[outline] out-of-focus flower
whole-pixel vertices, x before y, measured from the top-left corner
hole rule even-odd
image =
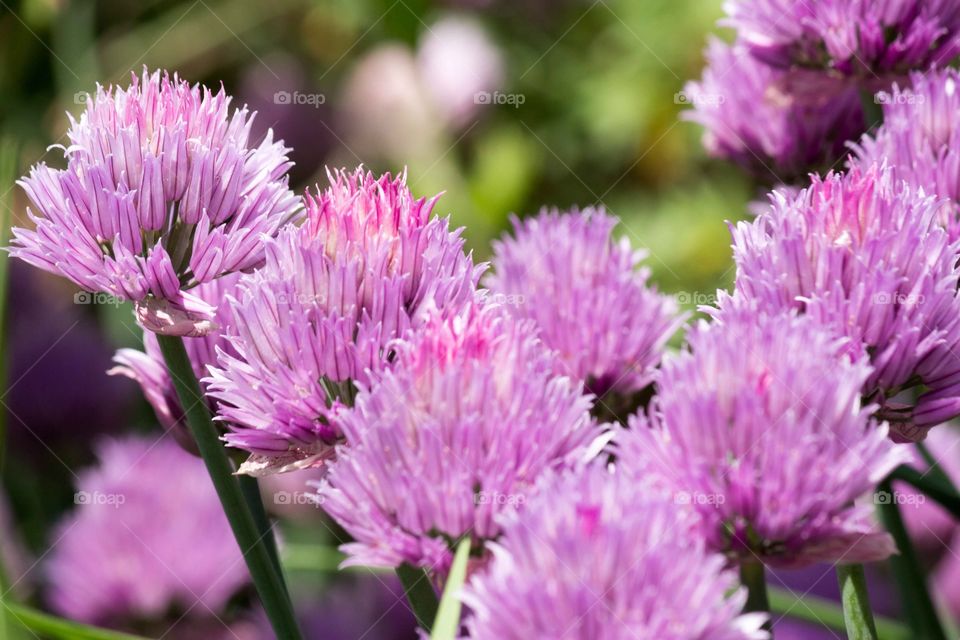
[[[503,75],[503,61],[499,50],[478,21],[466,17],[450,16],[442,19],[429,27],[420,44],[417,54],[417,62],[422,82],[445,119],[455,126],[460,127],[466,125],[480,107],[488,102],[483,96],[499,88]]]
[[[616,241],[611,236],[617,220],[600,209],[587,209],[564,214],[546,210],[536,217],[523,220],[514,218],[514,237],[506,236],[494,244],[494,271],[483,280],[495,301],[501,301],[515,316],[536,321],[545,345],[557,351],[569,375],[585,382],[590,391],[600,396],[611,390],[627,393],[637,392],[651,382],[653,370],[662,356],[665,343],[684,320],[674,300],[659,293],[647,284],[649,269],[638,267],[647,252],[634,250],[626,238]]]
[[[549,478],[524,511],[504,516],[503,537],[491,546],[493,559],[486,571],[473,577],[462,597],[473,613],[466,623],[474,640],[524,640],[534,638],[606,639],[657,638],[728,640],[769,637],[761,628],[765,615],[740,613],[747,597],[721,555],[707,550],[695,531],[693,513],[651,493],[643,483],[595,464],[582,471]],[[664,598],[664,594],[683,594],[678,598]]]
[[[733,161],[763,178],[776,182],[792,181],[805,176],[809,171],[830,167],[846,153],[846,141],[859,137],[866,128],[857,88],[840,84],[827,78],[814,80],[809,76],[801,83],[798,76],[769,66],[752,57],[742,44],[731,45],[712,38],[706,53],[708,63],[700,82],[689,82],[679,97],[694,108],[683,113],[683,117],[705,127],[704,145],[710,154]]]
[[[855,148],[856,162],[865,167],[887,161],[896,179],[906,181],[915,188],[921,188],[927,193],[950,199],[951,203],[942,210],[941,222],[948,229],[951,239],[960,239],[960,127],[956,124],[960,116],[960,76],[954,68],[911,74],[911,86],[904,88],[894,87],[891,92],[878,94],[877,99],[883,104],[884,122],[874,135],[866,135]]]
[[[405,176],[376,178],[361,169],[352,174],[337,172],[330,176],[331,186],[317,197],[307,196],[307,220],[301,228],[288,227],[266,245],[266,266],[240,279],[235,294],[228,299],[232,307],[232,330],[228,340],[235,353],[223,352],[207,383],[211,396],[220,402],[220,415],[230,428],[225,440],[258,456],[244,469],[253,472],[313,464],[329,457],[340,434],[332,419],[339,396],[351,397],[354,383],[361,383],[391,357],[393,343],[432,314],[455,311],[473,300],[483,266],[476,266],[465,252],[459,230],[451,232],[448,219],[430,217],[436,199],[415,199],[405,184]]]
[[[852,339],[851,349],[868,352],[873,369],[862,390],[866,397],[880,406],[880,416],[890,421],[893,432],[900,439],[922,439],[928,428],[960,414],[960,301],[958,295],[957,243],[952,243],[937,221],[943,203],[895,180],[889,170],[876,165],[866,169],[854,168],[846,175],[831,174],[824,178],[815,177],[810,187],[794,198],[774,191],[771,210],[752,221],[739,223],[732,231],[738,295],[755,301],[761,310],[796,309]],[[899,393],[920,383],[927,388],[913,406],[900,402]]]
[[[18,596],[23,596],[33,584],[30,575],[31,565],[29,561],[29,556],[15,527],[5,495],[0,492],[0,567],[6,581],[5,589],[9,589]]]
[[[901,509],[901,513],[912,541],[916,546],[925,550],[940,550],[946,540],[950,540],[958,529],[958,522],[935,501],[905,482],[893,482],[894,496]],[[954,485],[960,482],[960,430],[956,425],[951,423],[930,431],[924,444],[940,470],[945,473]],[[930,466],[918,452],[912,465],[923,473],[929,473]]]
[[[909,454],[887,439],[887,427],[869,421],[870,408],[860,406],[860,389],[870,373],[865,360],[852,361],[844,354],[845,343],[811,319],[790,313],[769,315],[745,306],[727,306],[713,323],[702,322],[689,334],[689,350],[663,362],[651,424],[639,414],[628,431],[622,431],[617,452],[624,468],[645,477],[658,477],[677,503],[690,504],[702,519],[702,532],[710,547],[745,561],[760,559],[771,566],[793,567],[824,561],[858,562],[885,558],[896,550],[892,539],[873,522],[874,505],[853,506],[854,501],[867,493]]]
[[[437,156],[431,155],[439,146],[444,127],[429,97],[423,89],[416,61],[412,52],[404,46],[391,44],[377,47],[358,60],[344,87],[341,109],[347,146],[363,158],[384,158],[392,162],[409,162],[410,158],[429,157],[431,163]]]
[[[56,612],[83,622],[125,628],[136,622],[149,621],[161,624],[169,613],[179,607],[202,621],[223,615],[228,600],[250,582],[246,567],[202,462],[186,453],[170,439],[131,438],[105,441],[98,449],[99,466],[81,473],[77,486],[77,510],[61,523],[51,539],[57,541],[46,563],[49,603]]]
[[[723,7],[728,17],[722,23],[736,29],[739,37],[756,57],[774,66],[824,69],[843,75],[869,80],[949,63],[960,51],[960,3],[956,0],[894,0],[883,2],[872,0],[726,0]]]
[[[15,228],[10,254],[42,269],[62,275],[88,291],[100,292],[136,302],[138,319],[146,329],[164,334],[197,336],[213,329],[213,309],[186,289],[230,273],[251,269],[263,261],[262,236],[272,235],[295,215],[299,202],[287,186],[287,150],[269,134],[259,145],[252,145],[249,136],[252,119],[244,108],[229,113],[230,97],[164,74],[144,72],[141,79],[134,76],[130,88],[101,88],[88,97],[87,108],[77,121],[71,117],[65,169],[57,170],[40,163],[20,183],[36,209],[27,211],[36,229]]]
[[[114,357],[115,366],[107,373],[128,377],[139,384],[146,399],[153,409],[160,424],[190,451],[196,449],[185,423],[185,416],[159,346],[156,335],[149,331],[144,331],[144,350],[120,349]],[[215,309],[214,322],[218,328],[200,337],[186,337],[183,341],[195,375],[202,379],[207,375],[207,367],[216,363],[218,350],[231,355],[236,354],[224,335],[230,330],[232,320],[231,307],[226,302],[226,297],[232,294],[240,277],[238,272],[195,287],[192,293]],[[215,408],[211,402],[211,410]]]
[[[557,375],[558,362],[538,338],[533,322],[515,320],[499,306],[471,307],[455,318],[431,318],[411,340],[398,346],[395,364],[361,388],[354,409],[345,413],[340,422],[347,439],[319,490],[324,509],[357,540],[344,546],[348,565],[396,566],[406,562],[444,575],[451,559],[450,542],[468,535],[477,548],[500,532],[495,515],[522,506],[536,479],[547,470],[582,458],[598,431],[589,415],[590,401],[575,381]]]
[[[939,601],[956,620],[960,621],[960,535],[956,535],[949,541],[949,545],[942,559],[935,569],[932,576],[932,589]]]

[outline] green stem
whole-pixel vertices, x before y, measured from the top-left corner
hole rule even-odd
[[[147,640],[142,637],[121,632],[95,627],[56,617],[25,606],[8,603],[4,606],[15,619],[26,629],[45,638],[56,640]]]
[[[429,578],[423,570],[405,563],[399,566],[396,571],[408,600],[421,628],[430,633],[437,614],[439,605],[437,595]]]
[[[900,465],[891,473],[890,478],[894,480],[898,480],[909,484],[925,495],[934,500],[955,518],[960,520],[960,495],[956,491],[949,480],[945,480],[934,472],[923,473],[912,467],[905,465]]]
[[[769,597],[772,611],[781,615],[804,621],[841,632],[846,632],[847,628],[843,610],[834,601],[811,595],[805,595],[799,598],[785,589],[770,586]],[[877,616],[875,623],[879,637],[885,640],[911,640],[913,636],[911,630],[898,622]]]
[[[748,591],[748,597],[744,609],[745,612],[769,612],[769,607],[765,571],[765,566],[759,562],[751,562],[747,561],[740,564],[740,572],[741,582]]]
[[[186,417],[188,425],[203,459],[239,546],[242,551],[255,586],[271,624],[279,640],[300,640],[301,636],[282,576],[274,567],[266,537],[261,534],[249,509],[239,482],[234,474],[234,469],[220,441],[181,338],[158,335],[158,341]]]
[[[265,543],[273,565],[276,572],[283,578],[283,570],[280,560],[275,536],[263,503],[257,478],[246,475],[239,475],[237,478],[246,503],[252,515],[260,537]]]
[[[907,532],[896,500],[890,498],[877,506],[880,519],[895,541],[899,553],[891,556],[890,563],[893,574],[900,591],[907,622],[914,633],[914,637],[926,640],[947,640],[930,595],[920,562]],[[887,479],[879,486],[879,493],[894,496],[891,480]]]
[[[877,640],[878,636],[871,608],[863,566],[859,564],[851,565],[837,565],[836,570],[841,591],[844,618],[849,640]]]

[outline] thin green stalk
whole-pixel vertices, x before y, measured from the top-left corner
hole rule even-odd
[[[927,640],[946,640],[946,636],[929,593],[920,562],[907,532],[896,500],[890,499],[878,505],[879,518],[894,539],[899,553],[890,557],[890,565],[900,592],[906,619],[916,638]],[[891,480],[887,479],[880,484],[879,491],[883,494],[894,496]]]
[[[428,632],[432,630],[433,624],[436,618],[439,605],[437,595],[429,578],[423,570],[405,563],[398,567],[396,572],[401,582],[408,600],[421,628]]]
[[[765,566],[759,562],[743,562],[740,566],[740,571],[741,583],[748,589],[748,597],[744,609],[745,612],[769,612],[769,606],[765,570]]]
[[[467,536],[462,539],[457,547],[452,565],[450,569],[439,605],[434,627],[429,640],[455,640],[459,635],[461,623],[461,602],[459,598],[460,592],[466,578],[471,548],[471,538]]]
[[[271,624],[279,640],[300,640],[301,636],[282,576],[274,567],[266,540],[261,534],[249,509],[231,463],[220,441],[181,338],[157,335],[159,344],[186,416],[188,425],[203,459],[239,546],[242,551],[255,586]]]
[[[911,485],[919,491],[939,504],[955,518],[960,520],[960,496],[953,487],[949,480],[945,480],[934,472],[923,473],[912,467],[905,465],[900,465],[891,473],[890,478],[894,480],[899,480]]]
[[[283,578],[283,571],[279,556],[275,537],[262,500],[259,484],[256,478],[248,475],[238,475],[238,480],[242,493],[256,525],[260,537],[265,543],[273,565],[276,572]]]
[[[852,565],[837,565],[836,570],[840,587],[844,618],[849,640],[878,640],[877,630],[870,604],[863,565],[859,564]]]
[[[772,612],[795,619],[804,621],[841,632],[846,632],[847,628],[842,608],[832,601],[818,596],[806,595],[799,598],[783,588],[769,587],[769,598]],[[913,640],[913,635],[910,629],[896,621],[876,616],[874,620],[880,638],[884,640]]]
[[[6,606],[12,618],[16,620],[26,629],[37,635],[54,640],[148,640],[141,636],[95,627],[56,617],[25,606],[7,603]]]

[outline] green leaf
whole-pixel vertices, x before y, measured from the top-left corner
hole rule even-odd
[[[19,622],[25,628],[44,637],[54,640],[147,640],[143,637],[82,624],[50,615],[31,608],[7,602],[5,606],[12,618]]]
[[[470,537],[465,537],[458,545],[440,603],[438,612],[431,636],[431,640],[453,640],[457,637],[460,624],[461,604],[458,596],[465,580],[470,551]]]

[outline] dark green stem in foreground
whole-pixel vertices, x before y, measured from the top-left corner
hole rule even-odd
[[[833,601],[809,594],[798,597],[783,588],[769,587],[769,595],[772,611],[778,614],[845,633],[847,629],[843,610]],[[911,630],[898,622],[877,616],[875,623],[880,638],[884,640],[911,640],[913,636]]]
[[[11,618],[38,637],[48,638],[54,640],[146,640],[145,638],[121,632],[95,627],[56,617],[25,606],[7,603],[6,606]]]
[[[960,496],[949,480],[942,477],[933,471],[923,472],[907,465],[900,465],[890,475],[891,479],[905,482],[936,502],[952,515],[956,519],[960,519]]]
[[[188,425],[203,459],[239,546],[242,551],[256,589],[272,626],[279,640],[300,640],[301,636],[282,576],[274,567],[266,537],[259,530],[248,506],[239,482],[212,420],[181,338],[158,335],[158,341],[185,414]]]
[[[238,481],[245,500],[253,518],[259,535],[266,545],[273,565],[276,572],[283,578],[282,565],[280,561],[276,541],[271,524],[263,503],[259,485],[257,478],[247,475],[237,475]]]
[[[928,590],[926,580],[916,553],[905,527],[900,511],[895,499],[890,499],[877,506],[880,519],[894,539],[899,553],[890,557],[890,565],[900,592],[905,616],[915,638],[926,640],[946,640],[946,636],[940,622]],[[886,479],[879,487],[879,492],[894,497],[890,479]]]
[[[437,595],[428,576],[422,569],[416,568],[408,564],[402,564],[397,568],[396,572],[401,582],[407,598],[421,628],[430,632],[437,615],[439,604]]]
[[[837,565],[836,570],[840,587],[844,618],[849,640],[877,640],[878,636],[870,604],[863,565],[859,564],[851,565]]]
[[[748,592],[747,600],[743,612],[769,612],[770,608],[767,589],[765,570],[765,565],[759,562],[747,562],[740,564],[740,574],[741,582]],[[769,620],[764,626],[768,630],[772,627]]]

